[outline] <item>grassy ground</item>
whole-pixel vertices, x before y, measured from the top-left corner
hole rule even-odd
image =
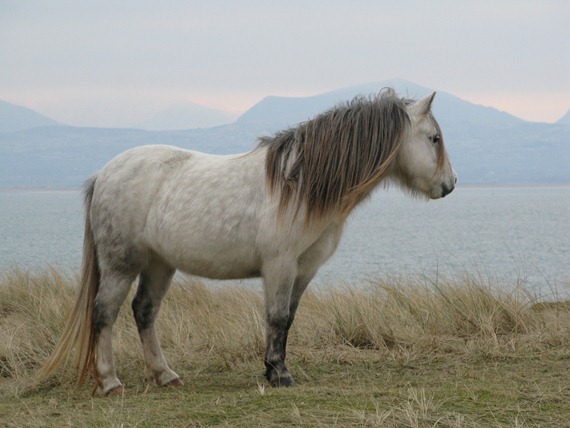
[[[263,377],[264,327],[262,301],[257,292],[239,287],[212,290],[199,283],[175,284],[162,307],[158,327],[166,357],[185,382],[182,388],[159,388],[144,380],[142,358],[135,327],[128,307],[124,307],[115,329],[115,353],[119,375],[128,388],[124,397],[91,398],[91,384],[74,390],[72,371],[39,386],[29,387],[35,371],[50,352],[62,329],[64,318],[74,300],[73,279],[54,271],[36,274],[15,271],[0,277],[0,426],[14,427],[109,426],[123,427],[188,426],[294,426],[471,427],[570,426],[570,388],[567,381],[570,364],[570,305],[563,303],[538,304],[525,292],[504,293],[496,285],[471,277],[428,285],[379,280],[366,290],[352,290],[348,287],[305,295],[290,336],[287,364],[298,384],[294,389],[275,389],[268,387]]]

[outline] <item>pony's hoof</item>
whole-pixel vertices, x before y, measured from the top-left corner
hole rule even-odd
[[[166,387],[180,387],[184,385],[184,383],[179,379],[181,378],[176,378],[172,380],[164,385]]]
[[[294,386],[294,382],[288,370],[282,362],[276,364],[272,364],[266,363],[266,377],[271,387],[289,387]]]
[[[295,384],[292,378],[288,373],[287,375],[281,376],[277,375],[271,376],[270,380],[269,381],[271,387],[291,387],[295,386]]]
[[[295,385],[294,381],[290,378],[280,378],[280,379],[276,381],[270,382],[271,387],[294,387]]]
[[[105,397],[118,396],[123,396],[125,393],[125,389],[123,385],[119,385],[111,389],[104,394]]]

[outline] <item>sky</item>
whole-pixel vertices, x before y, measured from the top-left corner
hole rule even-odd
[[[477,104],[491,106],[530,121],[555,122],[570,109],[570,1],[566,0],[346,0],[233,1],[61,0],[0,0],[0,100],[25,106],[67,124],[79,126],[119,126],[164,108],[192,103],[227,111],[237,116],[268,95],[289,96],[309,96],[359,84],[399,78],[454,95]]]

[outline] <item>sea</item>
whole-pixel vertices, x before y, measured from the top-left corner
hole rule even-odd
[[[341,243],[335,254],[321,269],[313,281],[320,288],[339,285],[359,287],[368,285],[376,280],[408,281],[433,284],[444,281],[460,281],[466,277],[508,290],[522,287],[542,299],[556,299],[570,297],[570,185],[549,187],[515,186],[458,186],[454,192],[443,199],[429,201],[411,198],[394,189],[378,190],[352,213],[347,222]],[[53,267],[70,274],[78,272],[81,262],[84,216],[81,191],[77,190],[0,190],[0,275],[18,268],[32,272],[45,270]],[[248,285],[256,281],[232,281]]]

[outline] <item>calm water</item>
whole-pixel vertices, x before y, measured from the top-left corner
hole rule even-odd
[[[331,282],[363,283],[370,277],[426,275],[433,279],[437,273],[454,277],[463,272],[480,273],[485,277],[512,285],[521,281],[545,295],[557,288],[563,291],[570,286],[570,187],[534,188],[510,187],[460,187],[444,200],[427,202],[411,199],[395,191],[379,191],[350,217],[339,250],[321,270],[315,280],[321,284]],[[51,264],[72,271],[80,266],[83,226],[83,211],[80,191],[0,191],[0,272],[15,266],[36,270]]]

